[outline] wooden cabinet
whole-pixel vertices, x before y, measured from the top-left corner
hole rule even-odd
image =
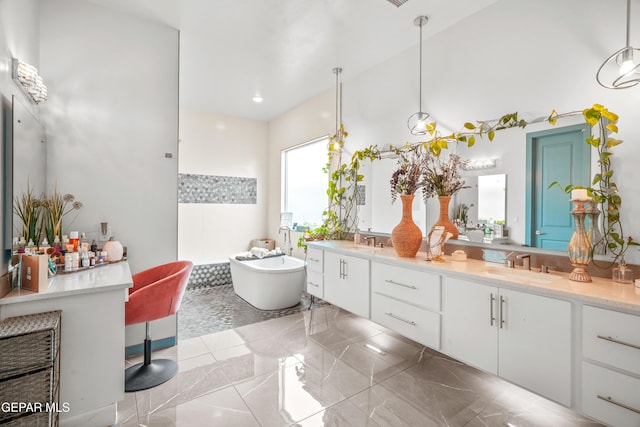
[[[611,425],[620,426],[636,426],[640,425],[640,367],[640,317],[610,310],[589,306],[583,306],[582,349],[583,360],[582,365],[582,409],[585,414]]]
[[[443,290],[444,336],[443,351],[453,357],[482,369],[496,374],[514,383],[565,405],[571,406],[571,349],[572,337],[571,321],[572,317],[571,304],[565,301],[514,290],[495,287],[456,278],[446,277]]]
[[[308,248],[306,259],[307,265],[306,270],[307,274],[306,283],[306,291],[312,295],[322,299],[324,298],[324,279],[323,275],[324,263],[324,254],[321,249],[313,248]]]
[[[440,290],[440,275],[373,262],[371,268],[371,319],[376,322],[393,330],[415,341],[437,350],[440,349],[440,309],[441,305]]]
[[[369,260],[327,251],[324,251],[324,300],[355,314],[366,318],[370,317]]]

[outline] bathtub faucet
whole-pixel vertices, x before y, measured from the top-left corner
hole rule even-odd
[[[288,226],[281,226],[278,232],[282,232],[284,236],[284,244],[286,253],[290,256],[292,255],[293,248],[291,242],[291,238],[290,234],[291,230]]]

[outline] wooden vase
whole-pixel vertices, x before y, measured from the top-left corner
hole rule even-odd
[[[444,226],[445,232],[450,232],[452,235],[451,239],[457,239],[459,235],[459,232],[456,226],[450,221],[449,214],[449,205],[451,200],[451,196],[439,196],[440,210],[439,217],[437,221],[432,227],[440,226]]]
[[[423,235],[419,227],[413,222],[412,215],[412,206],[415,195],[400,195],[402,203],[402,218],[400,222],[392,231],[392,245],[398,257],[415,257],[422,243]]]

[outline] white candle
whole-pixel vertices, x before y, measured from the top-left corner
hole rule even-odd
[[[571,191],[571,199],[574,200],[589,200],[586,189],[575,189]]]

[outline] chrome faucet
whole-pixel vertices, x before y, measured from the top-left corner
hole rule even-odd
[[[520,254],[516,256],[516,259],[522,259],[523,264],[523,269],[528,270],[530,270],[530,261],[531,255],[529,254]]]
[[[367,242],[367,246],[369,246],[369,241],[371,241],[372,242],[374,247],[375,247],[375,236],[367,236],[363,239]]]
[[[279,228],[279,232],[282,232],[284,236],[284,243],[285,249],[288,255],[291,256],[292,254],[293,248],[291,242],[291,238],[290,234],[291,230],[288,226],[282,226]]]

